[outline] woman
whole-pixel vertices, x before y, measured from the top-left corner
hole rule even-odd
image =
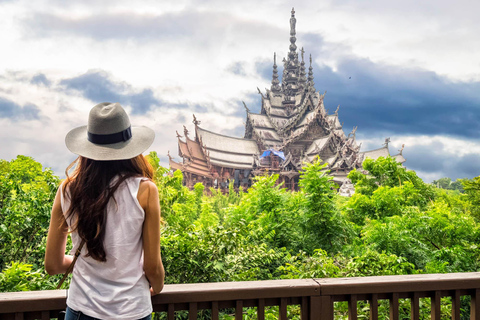
[[[72,255],[65,255],[67,236],[71,231],[74,252],[84,242],[80,255],[74,266],[72,279],[68,293],[66,319],[150,319],[152,310],[151,295],[157,294],[163,289],[164,273],[160,252],[160,206],[157,187],[151,180],[154,171],[142,154],[153,142],[154,131],[145,127],[131,127],[128,116],[120,104],[102,103],[92,108],[89,115],[88,125],[74,129],[67,134],[65,142],[69,150],[79,155],[78,159],[67,168],[67,178],[58,190],[53,206],[45,256],[45,268],[49,274],[65,273],[73,260]],[[72,176],[68,171],[75,164]]]

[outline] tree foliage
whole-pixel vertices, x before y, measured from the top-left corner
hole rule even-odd
[[[299,192],[290,192],[278,184],[278,175],[272,174],[256,177],[251,188],[234,192],[232,183],[228,195],[214,189],[207,190],[199,183],[191,190],[182,185],[182,172],[172,172],[161,166],[157,153],[153,152],[147,157],[155,171],[154,181],[158,187],[162,211],[162,256],[166,270],[166,282],[173,283],[362,276],[442,272],[479,271],[480,252],[477,246],[479,239],[480,177],[462,181],[465,193],[436,187],[425,183],[412,171],[408,171],[391,158],[366,159],[363,170],[354,170],[349,175],[356,188],[356,193],[350,198],[339,197],[335,191],[335,185],[319,159],[305,165],[300,177]],[[0,159],[0,291],[49,289],[56,280],[44,275],[42,266],[51,205],[60,179],[31,158],[20,156],[9,162]]]

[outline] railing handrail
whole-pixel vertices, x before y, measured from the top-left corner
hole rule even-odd
[[[303,297],[335,297],[372,294],[418,292],[467,290],[480,289],[480,271],[471,273],[432,274],[339,278],[302,279],[207,283],[183,284],[166,285],[162,293],[151,298],[153,305],[158,307],[163,305],[230,301],[245,301],[249,299],[275,299]],[[60,310],[65,309],[66,295],[66,290],[40,291],[0,293],[0,319],[2,314],[24,312],[40,312]],[[339,300],[345,300],[351,298],[342,298]]]

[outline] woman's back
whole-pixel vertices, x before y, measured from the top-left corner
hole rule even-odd
[[[152,312],[149,290],[149,284],[143,272],[143,252],[142,235],[145,213],[137,199],[138,192],[141,181],[147,179],[142,177],[133,177],[125,180],[114,193],[114,199],[110,199],[107,208],[104,245],[107,258],[105,263],[86,256],[86,247],[82,252],[76,263],[66,305],[76,310],[89,310],[89,315],[101,319],[114,318],[122,313],[122,319],[139,319]],[[67,197],[62,197],[62,211],[66,214],[70,205],[67,189]],[[79,246],[81,240],[77,232],[72,232],[72,239],[75,249]],[[67,218],[67,222],[71,227],[75,222]]]

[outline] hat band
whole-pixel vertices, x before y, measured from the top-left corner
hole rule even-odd
[[[88,140],[93,143],[98,144],[112,144],[124,141],[128,141],[132,136],[131,127],[128,127],[128,128],[120,132],[112,134],[104,134],[106,135],[99,134],[95,134],[88,132]]]

